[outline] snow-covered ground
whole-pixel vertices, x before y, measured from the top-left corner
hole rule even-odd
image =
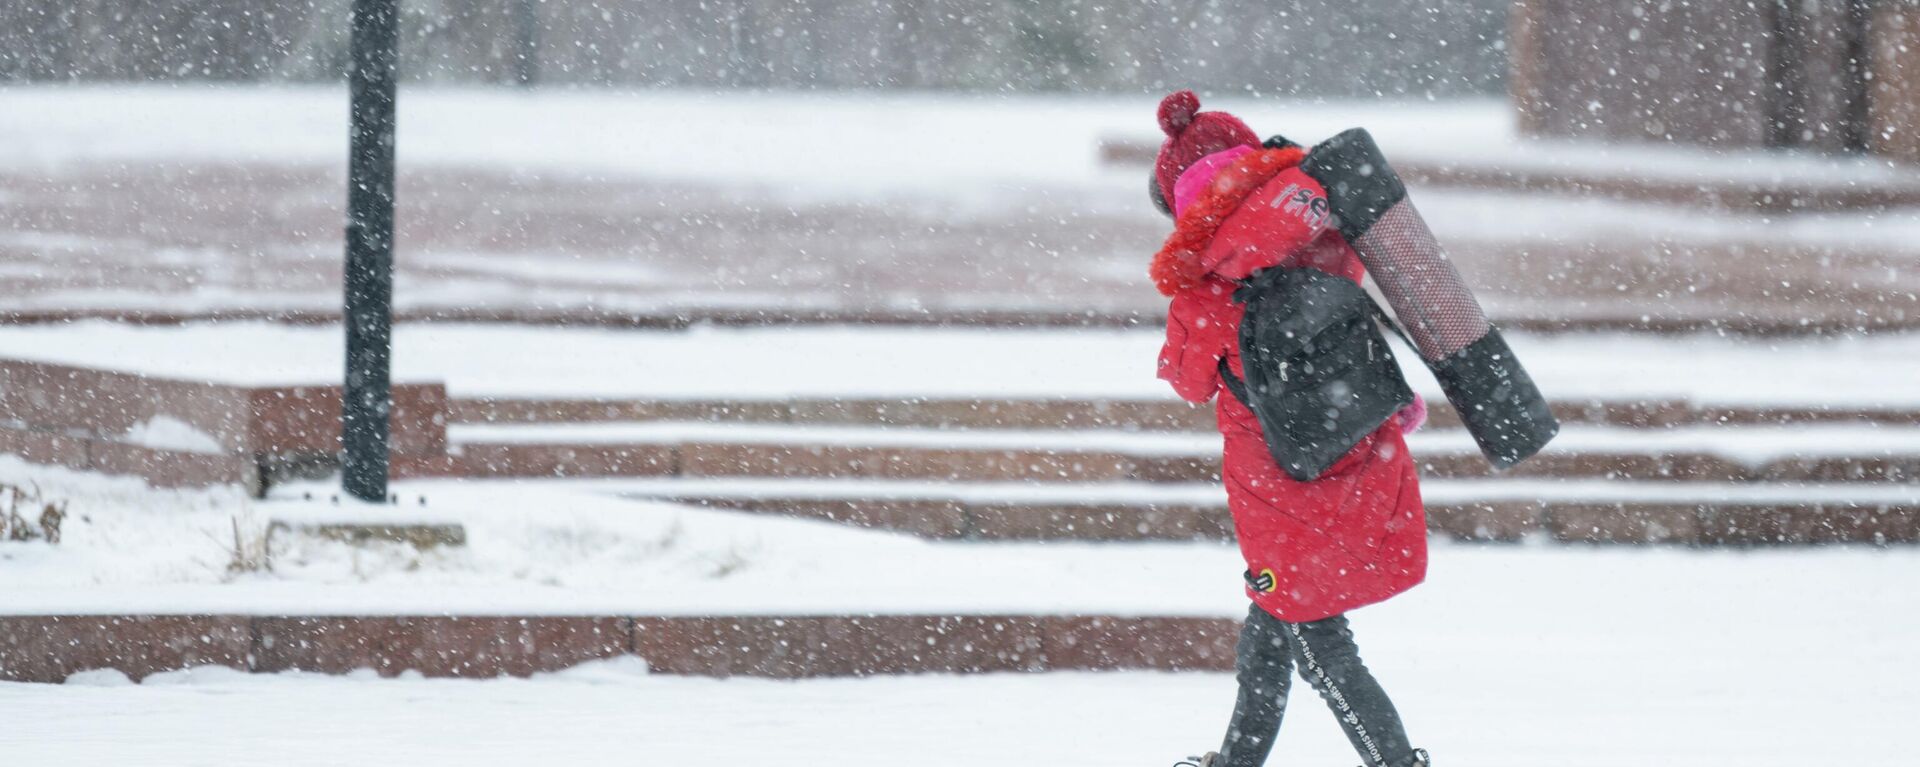
[[[0,455],[0,475],[69,503],[61,544],[0,543],[0,614],[242,613],[247,614],[524,614],[992,612],[1233,615],[1239,606],[1234,549],[1215,544],[977,546],[946,544],[826,523],[629,500],[548,482],[438,481],[397,483],[402,509],[336,505],[333,486],[286,486],[262,502],[232,490],[151,491],[138,479],[110,478],[26,464]],[[467,526],[468,546],[421,553],[399,544],[357,547],[309,536],[276,534],[272,572],[230,572],[237,534],[242,549],[257,546],[274,520],[301,523],[370,516],[421,521],[457,520]],[[1131,588],[1089,590],[1088,585],[1118,577],[1134,584]],[[929,580],[926,567],[946,574]]]
[[[930,314],[1023,311],[1058,316],[1153,317],[1162,305],[1141,273],[1164,230],[1142,194],[1143,167],[1101,161],[1103,138],[1155,141],[1152,96],[1080,97],[408,88],[401,99],[396,307],[406,316],[557,315],[654,318],[713,312]],[[0,86],[0,276],[11,280],[0,313],[192,315],[337,312],[346,97],[339,87]],[[1499,320],[1691,323],[1712,320],[1827,329],[1909,323],[1920,218],[1911,207],[1784,215],[1652,202],[1438,186],[1416,190],[1415,199]],[[1354,124],[1371,128],[1391,156],[1421,163],[1484,159],[1501,167],[1572,170],[1723,185],[1731,180],[1910,188],[1914,173],[1871,159],[1529,141],[1516,136],[1510,107],[1499,100],[1366,102],[1221,99],[1208,104],[1241,112],[1257,129],[1311,142]]]
[[[470,546],[427,552],[278,535],[272,571],[231,571],[235,549],[262,544],[271,521],[391,511],[340,510],[326,486],[285,486],[263,502],[229,489],[155,492],[139,482],[32,467],[0,455],[0,480],[32,483],[70,505],[61,545],[0,542],[0,613],[1095,613],[1232,616],[1243,613],[1238,553],[1223,543],[948,544],[827,524],[619,498],[653,480],[402,482],[408,516],[464,522]],[[1847,547],[1748,551],[1440,544],[1426,586],[1354,617],[1368,659],[1394,691],[1416,738],[1445,764],[1791,766],[1901,761],[1900,735],[1920,714],[1920,551]],[[649,678],[626,661],[528,680],[444,681],[240,675],[217,669],[159,675],[136,687],[93,672],[64,687],[0,684],[0,764],[525,764],[531,762],[1160,765],[1216,744],[1232,686],[1226,675],[1084,674],[779,682]],[[877,201],[965,215],[1060,193],[1056,205],[1141,207],[1139,169],[1102,166],[1096,144],[1105,136],[1151,139],[1150,100],[551,91],[536,93],[409,89],[401,104],[402,165],[549,171],[747,187],[803,201]],[[412,324],[398,330],[397,377],[447,383],[455,396],[781,399],[789,397],[1170,397],[1153,373],[1157,332],[799,328],[668,333]],[[105,88],[0,88],[0,168],[23,177],[85,165],[278,163],[336,168],[345,156],[345,94],[340,88]],[[1920,338],[1895,336],[1837,341],[1518,335],[1514,345],[1555,398],[1685,398],[1708,404],[1911,408],[1920,404]],[[1363,123],[1400,156],[1450,156],[1697,177],[1887,180],[1885,166],[1770,155],[1722,156],[1518,142],[1502,103],[1287,103],[1218,100],[1260,127],[1309,141]],[[83,324],[0,328],[0,356],[246,384],[331,383],[342,368],[338,328],[236,324],[157,328]],[[1913,216],[1697,217],[1656,207],[1454,193],[1420,198],[1444,237],[1609,239],[1627,222],[1684,241],[1735,239],[1907,249],[1917,228]],[[1318,702],[1302,690],[1276,761],[1349,765],[1352,756]],[[179,296],[112,286],[55,295],[61,305],[301,304],[323,294]],[[1109,485],[1057,489],[891,483],[894,492],[1218,498],[1218,487]],[[1650,492],[1598,482],[1500,484],[1517,499]],[[0,225],[3,241],[34,252],[87,245],[96,235]],[[1808,433],[1748,432],[1766,439],[1720,448],[1756,460],[1780,454]],[[648,283],[650,266],[603,263],[570,278]],[[1802,490],[1701,484],[1658,490],[1730,498]],[[156,421],[138,433],[144,443],[194,447],[196,435]],[[494,261],[507,278],[551,274],[563,258]],[[1912,503],[1916,486],[1872,484],[1845,492]],[[1875,431],[1875,445],[1906,452],[1910,433]],[[1689,430],[1655,438],[1685,448],[1712,436]],[[1433,483],[1429,498],[1473,490],[1470,483]],[[448,303],[483,297],[451,285]],[[1614,434],[1568,434],[1604,447]],[[1859,441],[1841,429],[1823,444]]]
[[[429,324],[398,327],[394,360],[396,380],[445,382],[455,397],[778,399],[792,397],[1172,397],[1153,369],[1162,338],[1158,331],[794,327],[763,329],[702,328],[665,332],[487,325]],[[1557,398],[1677,398],[1718,405],[1764,404],[1805,406],[1905,407],[1920,403],[1920,336],[1894,335],[1861,338],[1752,340],[1713,336],[1535,335],[1515,333],[1509,339],[1543,389]],[[40,361],[244,385],[300,385],[337,381],[344,364],[344,338],[337,328],[245,323],[152,327],[93,321],[50,326],[0,327],[0,358]],[[1425,369],[1409,364],[1410,379],[1432,397],[1439,389]]]
[[[402,163],[558,169],[704,182],[744,181],[797,192],[872,195],[976,189],[983,183],[1080,187],[1097,174],[1102,135],[1150,136],[1155,130],[1152,98],[983,97],[950,95],[712,94],[671,91],[521,91],[410,88],[400,101],[397,153]],[[0,87],[0,167],[45,168],[86,161],[201,160],[338,164],[346,155],[347,95],[343,87],[165,87]],[[1209,106],[1243,109],[1254,124],[1287,125],[1293,135],[1323,137],[1355,124],[1369,124],[1386,140],[1410,146],[1503,146],[1514,137],[1506,106],[1497,99],[1434,103],[1223,101]]]
[[[409,87],[400,98],[398,155],[408,163],[561,168],[695,180],[749,177],[770,185],[873,191],[927,190],[984,179],[1046,185],[1079,182],[1098,162],[1097,141],[1109,137],[1157,141],[1150,96],[987,96],[950,94],[710,93],[664,90],[539,90]],[[195,158],[237,161],[339,162],[346,152],[347,97],[343,87],[92,86],[0,87],[0,164],[31,168],[74,162]],[[1386,147],[1427,159],[1487,159],[1539,168],[1575,168],[1643,177],[1775,179],[1912,182],[1902,169],[1883,160],[1758,151],[1732,152],[1520,140],[1511,107],[1504,99],[1416,100],[1299,100],[1224,96],[1205,99],[1206,108],[1232,111],[1260,129],[1310,144],[1354,125],[1366,125]]]
[[[900,677],[790,682],[653,677],[630,658],[522,680],[438,680],[243,674],[219,668],[157,675],[136,687],[111,672],[87,674],[61,687],[0,683],[0,752],[21,765],[220,765],[242,760],[279,765],[400,764],[496,765],[622,763],[969,767],[1038,764],[1083,767],[1164,767],[1181,755],[1217,746],[1234,690],[1229,675],[1136,673]],[[1507,602],[1417,621],[1354,620],[1363,655],[1389,688],[1415,741],[1442,763],[1490,767],[1659,765],[1673,767],[1800,767],[1847,764],[1903,764],[1898,737],[1920,712],[1912,633],[1860,625],[1831,610],[1784,604],[1756,620],[1735,620],[1704,637],[1687,633],[1712,614],[1648,617],[1607,604],[1543,610],[1533,603]],[[1273,763],[1345,766],[1356,759],[1321,702],[1298,682]],[[1557,618],[1582,613],[1576,626]]]
[[[0,594],[0,614],[89,613],[247,613],[252,614],[473,612],[493,614],[1000,612],[1237,615],[1241,608],[1238,554],[1231,545],[1204,543],[942,543],[826,523],[627,500],[606,493],[634,480],[596,482],[436,480],[398,483],[403,509],[340,507],[328,485],[286,486],[262,502],[228,491],[150,491],[139,482],[26,465],[0,456],[0,469],[70,503],[62,544],[0,543],[0,569],[11,587]],[[1439,543],[1429,586],[1369,613],[1452,626],[1446,615],[1496,611],[1520,604],[1531,613],[1579,624],[1599,611],[1684,624],[1678,630],[1692,637],[1720,636],[1725,621],[1771,620],[1783,605],[1816,604],[1861,626],[1906,634],[1920,630],[1920,593],[1904,587],[1920,574],[1920,551],[1845,547],[1749,552],[1456,545]],[[468,526],[469,547],[420,553],[401,546],[360,548],[296,536],[277,537],[273,571],[229,573],[236,526],[244,543],[259,539],[271,520],[312,521],[367,514],[433,521],[455,518]],[[1219,489],[1196,485],[1187,494],[1217,494]]]
[[[904,202],[959,216],[1035,203],[1034,194],[1066,194],[1081,209],[1109,207],[1118,199],[1139,210],[1139,168],[1102,163],[1099,144],[1109,138],[1158,141],[1149,97],[748,93],[657,91],[416,88],[400,99],[398,155],[403,166],[555,171],[594,177],[630,177],[759,190],[801,201]],[[86,163],[269,163],[338,165],[346,152],[346,93],[337,87],[142,86],[0,87],[0,169],[30,174]],[[1394,156],[1427,161],[1487,161],[1514,167],[1689,179],[1740,179],[1759,182],[1920,184],[1906,168],[1875,158],[1530,140],[1518,136],[1511,106],[1499,98],[1426,101],[1246,99],[1209,99],[1207,108],[1233,111],[1258,129],[1309,142],[1364,124]],[[1920,223],[1913,214],[1715,215],[1651,204],[1448,190],[1420,195],[1428,219],[1448,238],[1618,238],[1622,222],[1686,242],[1744,240],[1764,233],[1764,241],[1906,249]],[[0,234],[47,247],[85,245],[87,238],[31,231]],[[593,281],[658,281],[658,271],[594,267]],[[526,264],[494,264],[549,280],[567,263],[539,257]]]
[[[0,543],[0,613],[867,613],[1095,613],[1236,616],[1243,612],[1237,553],[1226,544],[946,544],[825,524],[627,501],[540,482],[419,482],[397,485],[411,515],[463,520],[471,546],[426,554],[288,538],[272,572],[228,573],[233,525],[254,536],[270,518],[321,519],[342,514],[321,486],[291,488],[264,502],[220,491],[154,492],[137,483],[27,467],[0,457],[0,468],[72,503],[63,544]],[[1886,738],[1920,715],[1920,590],[1920,551],[1842,547],[1749,551],[1436,544],[1428,582],[1401,598],[1353,614],[1366,659],[1391,688],[1417,741],[1451,763],[1495,765],[1722,765],[1748,767],[1887,762]],[[649,678],[630,659],[527,680],[457,681],[245,675],[215,668],[161,675],[130,687],[113,672],[81,673],[65,687],[0,684],[0,751],[11,764],[227,764],[237,757],[286,764],[394,763],[504,765],[620,760],[665,764],[745,761],[796,765],[1163,764],[1216,742],[1232,696],[1228,675],[1127,673],[770,682]],[[1280,744],[1285,763],[1346,764],[1352,757],[1318,700],[1303,691]]]
[[[552,171],[750,188],[803,201],[913,202],[951,215],[1034,203],[1031,193],[1070,194],[1078,206],[1139,208],[1139,168],[1102,163],[1099,146],[1107,138],[1158,141],[1150,97],[708,93],[680,91],[545,90],[536,92],[417,87],[400,100],[398,156],[402,165]],[[86,163],[270,163],[338,165],[346,154],[346,95],[341,88],[281,86],[265,88],[186,86],[0,87],[0,168],[28,174]],[[1310,143],[1361,124],[1398,158],[1497,162],[1512,167],[1690,179],[1734,178],[1760,182],[1919,184],[1906,169],[1880,159],[1531,140],[1519,137],[1510,105],[1500,98],[1427,101],[1210,99],[1207,108],[1233,111],[1259,129]],[[1851,243],[1897,250],[1909,246],[1920,220],[1906,211],[1891,215],[1705,216],[1670,206],[1449,190],[1420,196],[1429,220],[1449,238],[1619,237],[1621,221],[1688,242],[1738,240],[1764,232],[1766,242]],[[85,245],[88,239],[31,231],[0,234],[48,247]],[[591,279],[653,281],[658,272],[595,268]],[[566,263],[540,258],[523,268],[547,280]]]

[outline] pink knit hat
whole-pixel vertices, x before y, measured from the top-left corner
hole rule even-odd
[[[1224,112],[1199,112],[1199,98],[1189,89],[1167,95],[1158,106],[1158,122],[1167,137],[1157,156],[1154,170],[1157,189],[1162,201],[1171,206],[1175,198],[1175,186],[1180,175],[1197,161],[1209,155],[1238,146],[1257,147],[1260,143],[1258,136],[1239,118]]]

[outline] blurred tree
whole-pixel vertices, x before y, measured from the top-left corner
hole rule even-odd
[[[409,79],[461,82],[520,82],[538,71],[541,82],[582,85],[813,88],[917,88],[983,90],[1159,91],[1176,86],[1272,94],[1417,96],[1499,92],[1504,79],[1505,0],[1144,0],[571,0],[410,0],[403,4],[402,62]],[[348,0],[0,0],[0,80],[338,80],[345,72]]]

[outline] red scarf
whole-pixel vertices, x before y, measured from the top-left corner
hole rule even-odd
[[[1264,149],[1247,153],[1219,171],[1200,196],[1185,208],[1178,217],[1174,230],[1153,258],[1149,272],[1160,294],[1170,297],[1181,291],[1200,285],[1209,269],[1200,260],[1221,224],[1238,209],[1247,196],[1286,169],[1298,165],[1305,152],[1296,146],[1282,149]]]

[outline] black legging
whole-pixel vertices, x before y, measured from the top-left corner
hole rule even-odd
[[[1361,661],[1344,615],[1303,623],[1285,623],[1255,605],[1251,610],[1239,640],[1236,663],[1239,691],[1233,717],[1216,765],[1223,767],[1261,767],[1267,759],[1286,707],[1294,664],[1327,703],[1366,767],[1406,767],[1417,762],[1394,706]]]

